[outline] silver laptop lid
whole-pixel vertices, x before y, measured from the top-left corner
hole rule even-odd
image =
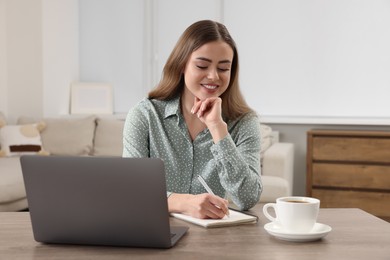
[[[166,193],[165,175],[163,162],[159,159],[145,158],[95,157],[79,157],[69,156],[63,157],[47,156],[21,156],[21,162],[35,241],[46,243],[56,243],[148,247],[157,247],[166,248],[170,247],[186,232],[187,228],[180,228],[175,230],[179,236],[171,240]]]

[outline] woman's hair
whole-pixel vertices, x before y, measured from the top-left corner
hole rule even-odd
[[[220,40],[225,42],[233,49],[233,59],[231,69],[231,73],[229,85],[226,91],[221,95],[223,116],[230,120],[235,119],[247,113],[252,111],[246,103],[239,88],[238,77],[239,68],[238,55],[235,42],[230,35],[227,29],[223,24],[209,20],[203,20],[194,23],[186,29],[179,39],[169,57],[164,67],[162,77],[156,88],[150,92],[148,96],[150,99],[169,100],[181,94],[184,88],[184,77],[183,72],[186,64],[191,54],[200,47],[207,43]]]

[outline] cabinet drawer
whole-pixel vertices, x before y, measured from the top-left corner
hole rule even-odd
[[[384,217],[390,216],[390,193],[370,192],[349,191],[335,190],[313,189],[313,197],[320,199],[320,203],[321,207],[328,208],[330,207],[335,208],[359,208],[377,216]]]
[[[312,163],[312,185],[316,187],[327,187],[350,188],[375,189],[378,190],[390,190],[390,167],[386,166],[370,165],[337,164],[322,163]]]
[[[363,162],[369,162],[390,163],[390,139],[386,138],[352,137],[338,137],[318,136],[314,136],[313,141],[312,152],[313,160],[338,161]]]

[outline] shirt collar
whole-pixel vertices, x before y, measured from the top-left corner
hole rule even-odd
[[[179,115],[180,113],[180,96],[178,96],[172,99],[167,101],[167,106],[166,104],[164,118],[167,118],[173,115]]]

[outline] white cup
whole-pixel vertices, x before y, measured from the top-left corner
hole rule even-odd
[[[309,232],[314,226],[317,220],[319,210],[320,202],[318,199],[307,197],[301,197],[291,196],[289,197],[282,197],[277,199],[275,203],[268,203],[264,205],[263,210],[264,215],[271,221],[281,226],[284,231],[294,233],[302,233]],[[271,216],[268,211],[269,208],[274,208],[276,217]]]

